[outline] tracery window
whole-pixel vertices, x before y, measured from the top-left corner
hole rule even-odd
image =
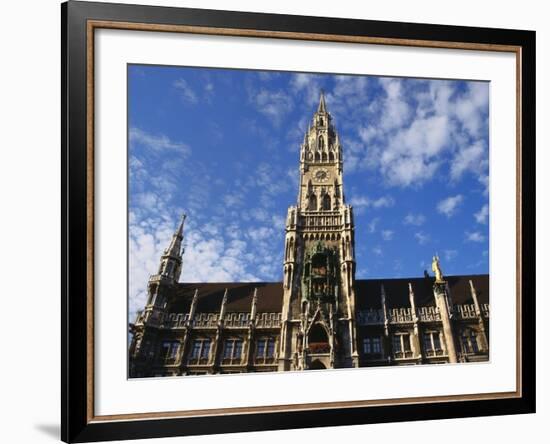
[[[179,341],[163,341],[162,345],[161,350],[160,360],[165,363],[174,363],[176,359],[180,344]]]
[[[323,198],[322,205],[322,209],[325,210],[330,210],[331,208],[331,199],[329,195],[327,194],[325,194]]]
[[[223,364],[236,364],[240,363],[242,357],[243,341],[239,337],[235,339],[227,339],[224,341],[224,345],[222,361]]]
[[[396,358],[407,358],[412,357],[412,353],[410,341],[410,334],[406,333],[397,333],[392,336],[392,341],[394,356]]]
[[[309,198],[308,209],[308,210],[312,211],[316,211],[317,209],[317,198],[315,194],[311,194]]]
[[[324,148],[324,138],[321,134],[321,136],[319,136],[318,146],[319,150],[323,150]]]
[[[466,354],[471,354],[479,352],[479,348],[477,340],[477,335],[474,331],[468,330],[462,333],[461,338],[461,344],[462,352]]]
[[[424,347],[424,351],[427,356],[436,356],[443,355],[444,353],[441,346],[440,333],[439,331],[430,331],[424,333],[423,338]]]
[[[260,338],[256,340],[256,345],[255,362],[259,364],[269,364],[274,362],[275,354],[275,338],[271,337],[267,337],[265,338]]]
[[[211,344],[211,339],[207,338],[201,338],[193,340],[191,351],[188,359],[190,364],[207,364],[210,354]]]
[[[363,352],[368,355],[380,355],[382,352],[381,339],[378,335],[373,337],[365,337],[363,340]]]

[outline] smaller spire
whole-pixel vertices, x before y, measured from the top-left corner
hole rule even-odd
[[[325,99],[324,90],[321,89],[319,106],[318,107],[318,112],[321,113],[326,113],[326,106]]]
[[[225,288],[224,293],[221,304],[219,316],[219,321],[222,323],[225,317],[227,300],[228,298],[228,288]]]
[[[195,290],[191,303],[189,313],[189,321],[192,322],[194,318],[195,313],[198,299],[198,289],[195,289]]]
[[[183,212],[180,223],[177,229],[172,238],[171,242],[169,246],[165,251],[165,255],[176,257],[181,256],[183,253],[182,244],[184,223],[187,215]]]
[[[258,299],[257,291],[257,287],[255,287],[254,290],[251,306],[250,319],[253,322],[256,316],[257,308],[257,297]]]
[[[182,213],[180,224],[177,231],[177,235],[183,237],[183,230],[184,224],[186,217],[187,217],[185,213]]]

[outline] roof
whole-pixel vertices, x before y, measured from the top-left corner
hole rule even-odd
[[[197,289],[198,297],[196,312],[219,312],[221,307],[222,300],[226,289],[228,290],[228,295],[226,307],[226,312],[250,312],[254,290],[257,289],[257,312],[280,312],[282,308],[283,288],[282,282],[253,282],[251,283],[179,283],[173,295],[172,302],[169,307],[169,311],[179,313],[188,312],[194,294]]]
[[[411,284],[417,307],[435,305],[433,290],[434,277],[422,278],[378,279],[356,280],[355,291],[357,309],[381,308],[381,286],[384,286],[387,308],[409,307],[409,283]],[[460,276],[445,276],[445,280],[448,282],[451,298],[454,304],[464,304],[473,303],[468,282],[472,280],[480,304],[489,303],[489,275],[462,275]]]
[[[182,313],[188,312],[194,293],[198,290],[198,298],[196,312],[219,312],[226,288],[229,293],[225,312],[250,312],[254,290],[257,289],[257,312],[281,312],[283,299],[283,287],[282,282],[252,282],[250,283],[179,283],[172,294],[168,308],[169,312]],[[386,303],[388,308],[409,307],[409,291],[408,284],[411,283],[417,307],[435,305],[433,294],[433,277],[423,278],[378,279],[356,280],[355,284],[356,302],[357,309],[381,308],[381,288],[383,284],[386,295]],[[469,279],[473,282],[480,304],[489,303],[489,275],[464,275],[460,276],[446,276],[450,291],[453,304],[464,304],[473,303],[469,286]]]

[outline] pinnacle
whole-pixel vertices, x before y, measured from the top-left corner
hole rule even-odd
[[[326,107],[324,91],[322,89],[320,95],[320,100],[318,108],[318,112],[322,112],[325,113],[326,111]]]

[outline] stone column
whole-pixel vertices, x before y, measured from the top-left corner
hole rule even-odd
[[[419,336],[418,319],[416,309],[414,292],[411,283],[408,284],[409,292],[409,298],[412,317],[413,323],[413,350],[414,356],[421,360],[422,357],[422,351]]]
[[[179,362],[179,368],[180,374],[184,372],[186,367],[185,358],[187,352],[189,340],[193,326],[193,320],[196,309],[197,302],[198,298],[198,289],[195,290],[188,315],[188,319],[185,326],[184,334],[183,339],[180,343],[180,350],[177,358],[177,362]]]
[[[488,340],[487,338],[485,321],[478,301],[477,294],[476,290],[473,284],[472,280],[469,280],[470,290],[471,294],[474,304],[476,314],[478,318],[479,331],[480,331],[479,337],[481,344],[481,350],[488,352],[489,348]]]
[[[387,310],[385,289],[382,283],[381,288],[381,303],[382,311],[384,326],[383,350],[386,355],[388,362],[392,361],[392,346],[391,341],[389,335],[389,320]]]
[[[253,356],[253,342],[255,327],[255,323],[257,307],[257,288],[254,288],[254,292],[252,300],[251,307],[249,325],[247,337],[246,352],[245,350],[247,367],[250,368],[254,365]]]
[[[219,365],[219,348],[220,342],[222,338],[222,333],[226,308],[227,299],[228,295],[228,289],[226,288],[222,299],[216,333],[215,339],[212,348],[210,361],[211,367],[211,372],[214,373]]]
[[[450,363],[457,363],[457,356],[456,349],[450,315],[450,308],[448,304],[447,291],[447,282],[439,282],[435,281],[433,288],[436,305],[439,311],[443,328],[443,334]]]

